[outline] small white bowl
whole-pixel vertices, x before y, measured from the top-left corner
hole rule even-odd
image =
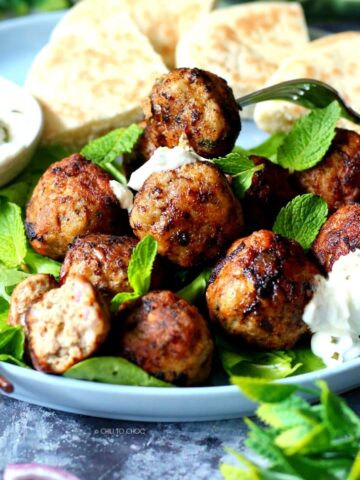
[[[5,185],[17,176],[27,165],[41,137],[43,122],[43,118],[41,108],[38,103],[26,90],[10,81],[0,76],[0,126],[5,125],[9,139],[6,143],[0,143],[0,186]]]

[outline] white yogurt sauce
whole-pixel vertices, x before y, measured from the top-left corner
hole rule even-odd
[[[126,209],[130,213],[133,207],[133,202],[134,196],[130,189],[115,180],[111,180],[109,183],[112,190],[114,194],[118,200],[120,204],[121,208]]]
[[[22,88],[0,76],[0,186],[4,185],[14,178],[27,164],[40,138],[42,127],[42,113],[39,105],[33,97]]]
[[[143,164],[140,168],[133,172],[127,185],[134,190],[138,191],[150,175],[156,172],[175,169],[183,165],[193,163],[200,160],[205,161],[207,160],[196,154],[196,152],[192,150],[188,143],[186,138],[182,137],[179,142],[179,145],[173,148],[161,147],[157,148],[149,160]]]
[[[313,334],[311,341],[311,347],[314,354],[322,358],[327,366],[335,365],[360,356],[360,250],[358,249],[353,252],[341,257],[334,263],[333,268],[327,279],[320,276],[315,277],[315,292],[313,298],[306,307],[303,316],[304,322],[308,324]]]

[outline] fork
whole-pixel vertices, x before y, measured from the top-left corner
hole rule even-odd
[[[327,84],[318,80],[302,78],[283,82],[262,89],[244,96],[236,100],[241,109],[249,105],[269,100],[283,100],[298,104],[309,109],[320,108],[324,108],[329,105],[332,101],[336,100],[339,104],[341,108],[341,116],[357,124],[360,124],[360,114],[348,106],[335,89]]]

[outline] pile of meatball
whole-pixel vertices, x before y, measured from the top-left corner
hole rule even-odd
[[[314,275],[328,273],[338,258],[360,247],[360,136],[351,131],[338,130],[329,151],[317,166],[293,175],[262,157],[252,156],[253,163],[265,166],[254,174],[251,186],[241,201],[234,195],[229,178],[210,162],[200,161],[150,175],[136,194],[130,214],[121,207],[110,185],[111,176],[77,153],[51,165],[38,182],[26,209],[26,232],[33,249],[40,254],[63,262],[59,282],[47,274],[32,275],[17,286],[12,294],[9,324],[24,326],[28,354],[35,369],[60,375],[78,362],[94,355],[116,355],[126,358],[157,378],[182,386],[204,384],[210,374],[214,349],[213,334],[227,335],[240,349],[290,349],[309,331],[301,316],[312,296]],[[228,154],[232,149],[240,130],[239,108],[230,89],[224,80],[211,73],[197,69],[177,69],[161,77],[153,87],[146,106],[147,125],[127,170],[146,161],[159,146],[175,147],[185,133],[192,150],[208,159]],[[330,216],[322,228],[310,252],[305,252],[298,243],[271,232],[271,228],[279,210],[296,195],[306,192],[321,195],[329,206]],[[125,304],[116,313],[110,313],[110,299],[119,292],[131,292],[127,271],[132,252],[138,241],[149,234],[158,242],[158,257],[155,263],[150,292],[136,301]],[[175,273],[184,269],[196,272],[209,265],[213,268],[205,299],[198,308],[181,298],[168,287],[174,284]]]

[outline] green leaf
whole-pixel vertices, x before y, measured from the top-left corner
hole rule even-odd
[[[256,414],[263,422],[270,426],[279,430],[295,427],[304,423],[304,415],[301,413],[305,411],[311,412],[311,406],[302,398],[297,395],[291,395],[283,401],[275,403],[262,403],[257,410]],[[321,419],[318,414],[319,421]]]
[[[0,297],[0,331],[5,328],[7,327],[7,321],[9,313],[9,303],[2,297]]]
[[[292,171],[300,171],[308,169],[314,166],[321,161],[328,150],[335,135],[335,131],[337,123],[341,115],[341,109],[338,103],[335,101],[323,109],[317,109],[312,111],[309,115],[301,117],[296,123],[279,147],[277,155],[277,164]]]
[[[319,196],[311,194],[304,194],[296,197],[280,210],[273,227],[273,231],[283,236],[296,241],[306,250],[310,248],[318,233],[321,227],[326,222],[328,211],[328,207],[325,201]]]
[[[229,376],[237,376],[256,377],[271,380],[283,378],[295,373],[300,366],[299,364],[293,364],[293,357],[286,352],[281,351],[255,352],[247,352],[239,353],[232,350],[225,349],[220,346],[218,349],[221,362],[224,369]]]
[[[278,132],[271,136],[261,144],[256,147],[248,149],[248,154],[255,155],[265,157],[269,159],[274,163],[277,163],[277,152],[280,146],[283,142],[287,134],[282,132]]]
[[[211,268],[206,268],[189,284],[176,293],[182,298],[193,304],[197,302],[204,294],[209,280],[211,275]]]
[[[150,287],[152,271],[157,252],[157,242],[149,235],[147,235],[137,244],[133,251],[128,268],[128,277],[130,285],[137,294],[142,295],[146,294]]]
[[[13,364],[24,368],[30,368],[29,366],[24,363],[24,362],[19,360],[11,355],[4,354],[0,354],[0,361]]]
[[[37,254],[32,248],[28,246],[27,253],[26,252],[25,262],[28,267],[33,274],[38,273],[50,274],[57,278],[59,277],[61,267],[61,263],[47,257]]]
[[[333,436],[344,437],[352,434],[355,437],[360,437],[360,419],[348,406],[344,400],[333,393],[325,382],[320,380],[316,382],[321,390],[321,401],[323,408],[323,414],[325,423],[329,431]]]
[[[350,472],[346,480],[360,480],[360,450],[355,459]]]
[[[0,355],[9,355],[20,361],[22,360],[24,352],[24,348],[25,336],[23,331],[21,327],[12,327],[8,326],[8,327],[1,330],[0,335]]]
[[[104,136],[92,141],[81,150],[81,154],[90,161],[101,166],[108,164],[112,164],[116,159],[118,157],[125,153],[131,153],[143,131],[144,130],[137,125],[133,124],[126,128],[120,128],[112,131]]]
[[[125,359],[120,357],[95,357],[81,362],[75,365],[65,372],[64,377],[73,378],[104,383],[124,385],[167,387],[173,387],[173,385],[160,380],[150,375],[142,369]]]
[[[0,266],[0,296],[9,302],[10,302],[10,298],[9,289],[11,289],[23,280],[29,276],[27,273],[13,269],[9,269],[1,265]]]
[[[151,275],[154,263],[157,253],[157,242],[149,235],[147,235],[137,244],[132,253],[127,272],[130,285],[133,289],[133,292],[120,292],[111,300],[111,307],[114,312],[122,304],[126,302],[135,300],[140,297],[146,294],[149,290],[151,282]]]
[[[231,377],[231,382],[239,387],[246,396],[253,401],[270,403],[283,401],[296,391],[299,387],[296,385],[292,385],[273,383],[267,380],[259,378],[243,377],[235,377]]]
[[[24,227],[22,219],[20,207],[0,197],[0,262],[4,263],[6,267],[13,268],[19,266],[23,261],[26,254],[26,239]]]
[[[239,198],[243,198],[246,192],[250,187],[254,173],[264,168],[263,164],[255,166],[254,162],[245,154],[238,152],[232,152],[224,157],[215,159],[212,160],[215,165],[226,174],[233,176],[232,186]]]
[[[296,375],[298,375],[314,371],[320,370],[325,368],[325,365],[322,359],[314,354],[309,347],[307,348],[300,347],[296,347],[291,349],[288,353],[293,356],[293,362],[299,365],[299,367],[296,371]]]
[[[285,451],[286,455],[303,454],[301,455],[322,452],[329,450],[331,445],[331,438],[324,424],[320,423],[311,428],[311,430],[307,424],[297,426],[282,433],[275,440],[276,444]]]

